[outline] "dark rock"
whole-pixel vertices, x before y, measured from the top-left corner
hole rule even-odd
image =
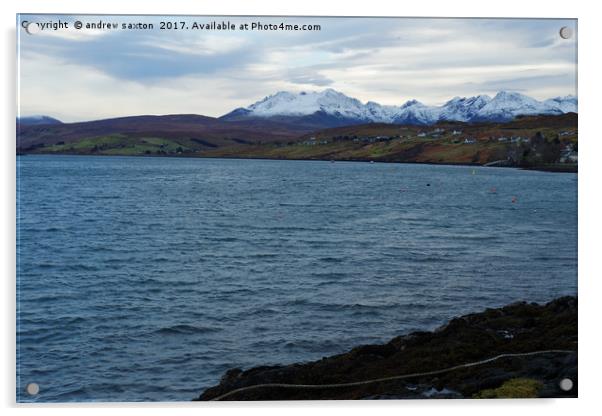
[[[523,353],[545,350],[568,350],[573,352],[555,352],[530,356],[508,357],[484,364],[441,373],[353,386],[343,386],[332,388],[310,388],[263,387],[241,391],[224,398],[230,400],[378,399],[469,398],[485,389],[494,389],[514,378],[534,379],[542,384],[539,397],[577,397],[577,297],[563,297],[543,305],[520,302],[497,309],[488,309],[481,313],[471,314],[456,318],[433,332],[419,332],[397,337],[385,344],[359,346],[346,353],[307,363],[282,366],[258,367],[245,371],[239,369],[229,370],[217,386],[205,390],[196,400],[211,400],[239,388],[272,383],[320,385],[327,384],[340,384],[444,369],[509,353]],[[574,386],[569,392],[560,389],[560,380],[570,377]]]
[[[231,383],[235,381],[240,375],[242,373],[242,369],[236,368],[235,369],[231,369],[226,372],[222,377],[220,381],[220,383]]]

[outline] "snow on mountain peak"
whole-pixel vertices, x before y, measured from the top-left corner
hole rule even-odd
[[[326,89],[320,92],[301,92],[297,94],[281,91],[251,105],[247,108],[254,116],[266,117],[284,115],[309,115],[320,111],[330,114],[340,114],[347,117],[355,117],[362,116],[364,106],[359,100],[347,96],[332,89]]]
[[[559,110],[564,113],[572,112],[577,113],[578,109],[578,102],[577,97],[572,95],[568,95],[563,97],[557,97],[549,99],[544,101],[544,103],[551,107]]]
[[[482,119],[509,120],[519,115],[559,114],[563,113],[556,108],[527,96],[517,92],[499,91],[493,99],[481,108],[476,115],[476,119]]]
[[[502,121],[511,119],[519,115],[560,114],[577,110],[577,98],[573,96],[557,97],[542,102],[517,92],[507,91],[500,91],[492,98],[486,95],[479,95],[471,97],[454,97],[441,106],[428,106],[416,100],[409,100],[400,106],[382,105],[370,100],[366,104],[331,88],[321,91],[304,91],[296,93],[280,91],[261,100],[241,110],[247,116],[265,117],[282,116],[302,116],[321,113],[341,119],[349,119],[356,122],[375,122],[398,123],[432,124],[442,120],[470,122],[468,121],[491,120]]]
[[[408,108],[414,106],[424,106],[422,103],[415,99],[411,99],[413,100],[409,100],[406,102],[401,106],[399,107],[402,109]]]
[[[444,104],[440,112],[440,120],[469,121],[473,119],[480,110],[492,100],[488,95],[479,95],[472,97],[455,97]]]

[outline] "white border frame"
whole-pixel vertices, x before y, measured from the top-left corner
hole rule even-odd
[[[228,0],[209,2],[178,0],[131,2],[120,0],[88,1],[52,0],[4,0],[0,5],[3,34],[2,78],[6,95],[2,102],[4,135],[0,140],[2,147],[1,179],[3,236],[1,242],[3,298],[2,307],[3,327],[0,389],[3,407],[9,408],[9,413],[57,415],[85,413],[97,415],[116,411],[145,415],[216,413],[258,415],[288,413],[296,416],[309,412],[328,413],[340,410],[352,415],[364,415],[368,412],[394,414],[418,412],[422,414],[481,415],[485,412],[490,416],[526,411],[544,412],[548,415],[587,414],[601,407],[596,400],[600,384],[600,337],[598,319],[600,315],[600,269],[595,259],[600,250],[598,234],[601,228],[600,164],[596,159],[602,155],[602,136],[599,131],[600,121],[600,45],[602,26],[593,2],[582,3],[552,0],[530,3],[523,0],[507,0],[497,3],[471,0],[397,2],[382,0],[371,0],[362,4],[352,4],[351,0],[343,1],[305,0],[296,2]],[[20,13],[155,14],[254,15],[407,16],[442,17],[546,17],[579,19],[579,132],[581,136],[579,170],[579,352],[581,364],[579,368],[579,399],[512,400],[480,401],[462,400],[444,401],[320,402],[198,403],[87,404],[48,404],[16,405],[15,400],[15,186],[16,46],[16,15]]]

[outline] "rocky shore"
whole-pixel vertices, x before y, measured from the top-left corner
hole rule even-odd
[[[562,297],[543,305],[522,302],[456,318],[433,332],[416,332],[395,338],[385,344],[359,346],[346,353],[311,362],[290,365],[257,367],[248,370],[232,369],[225,374],[219,384],[204,391],[196,400],[336,400],[361,399],[483,398],[536,397],[577,397],[577,297]],[[571,379],[572,385],[569,390],[565,380],[564,391],[560,385],[563,379]]]

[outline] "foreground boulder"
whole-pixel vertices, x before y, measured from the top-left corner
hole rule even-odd
[[[543,305],[522,302],[453,319],[447,324],[432,332],[416,332],[395,338],[386,344],[359,346],[346,353],[307,363],[278,366],[257,367],[245,371],[234,369],[228,371],[217,386],[207,389],[196,400],[281,400],[362,399],[477,398],[530,397],[577,397],[577,297],[562,297]],[[560,388],[560,381],[566,378],[572,380],[572,388],[567,391]],[[369,381],[417,373],[424,374],[390,380]],[[479,362],[499,355],[505,355],[489,362]],[[343,385],[354,382],[363,382],[355,385]],[[476,363],[466,367],[460,365]],[[444,371],[457,366],[461,367]]]

